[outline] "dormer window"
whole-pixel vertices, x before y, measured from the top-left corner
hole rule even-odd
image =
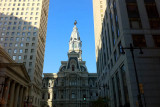
[[[72,71],[76,70],[75,69],[75,66],[73,64],[72,66]]]

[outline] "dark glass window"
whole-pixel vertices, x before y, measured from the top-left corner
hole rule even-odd
[[[76,70],[75,69],[75,66],[73,64],[72,66],[72,71]]]
[[[159,16],[157,8],[155,3],[152,3],[150,4],[147,3],[145,4],[147,13],[149,18],[158,18]]]
[[[132,35],[133,41],[134,46],[137,47],[146,47],[146,45],[145,36],[143,35]]]
[[[160,29],[160,19],[159,15],[155,1],[156,0],[145,0],[144,3],[145,1],[145,5],[149,20],[151,30],[152,29]]]
[[[128,3],[127,5],[128,15],[129,18],[139,18],[139,13],[138,8],[136,3],[132,4]]]
[[[160,47],[160,35],[153,35],[153,39],[156,47]]]
[[[122,52],[122,48],[121,41],[118,45],[119,53],[120,55]]]

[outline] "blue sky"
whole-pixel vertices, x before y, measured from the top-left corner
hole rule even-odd
[[[95,43],[94,34],[93,14],[92,1],[93,0],[50,0],[49,9],[48,21],[47,34],[46,43],[45,54],[44,67],[43,72],[46,73],[57,73],[61,64],[61,61],[67,61],[68,59],[67,53],[69,48],[69,41],[74,25],[74,21],[77,20],[78,24],[77,23],[78,31],[79,31],[82,43],[82,60],[85,61],[89,72],[95,73],[96,71]]]

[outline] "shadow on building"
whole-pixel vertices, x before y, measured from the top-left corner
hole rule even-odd
[[[42,71],[40,70],[40,66],[44,67],[42,66],[40,62],[41,62],[41,59],[38,57],[44,54],[38,49],[42,47],[39,47],[41,42],[45,42],[45,38],[43,38],[41,33],[39,33],[40,31],[41,30],[36,27],[37,23],[38,25],[37,21],[32,21],[34,17],[30,16],[32,17],[20,17],[20,15],[17,17],[13,15],[12,14],[16,14],[16,12],[12,12],[11,14],[12,15],[5,15],[4,13],[0,13],[0,44],[3,48],[9,55],[17,64],[18,65],[23,65],[24,63],[24,67],[26,70],[22,72],[27,72],[27,75],[29,75],[31,81],[30,82],[30,86],[29,84],[30,89],[28,93],[29,93],[26,97],[25,99],[20,99],[23,100],[23,104],[25,103],[26,106],[29,105],[33,107],[38,107],[40,106],[41,94],[41,83],[42,79],[41,74],[42,76]],[[17,80],[19,79],[18,77],[16,82],[20,83],[18,84],[23,84],[23,81],[26,79],[22,78],[20,79],[25,79],[22,81]],[[13,65],[8,65],[8,67],[11,67]],[[20,75],[18,71],[16,75]]]

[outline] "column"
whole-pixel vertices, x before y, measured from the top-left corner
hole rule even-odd
[[[24,103],[23,98],[23,86],[21,86],[20,93],[19,97],[20,97],[19,103],[19,107],[22,107],[23,101]]]
[[[5,83],[4,91],[3,96],[5,103],[1,105],[3,106],[1,107],[6,107],[7,105],[8,97],[10,86],[10,80],[9,77]]]
[[[10,96],[9,107],[13,107],[14,94],[15,90],[15,81],[12,81],[12,83],[10,89]]]
[[[29,96],[27,94],[27,88],[24,87],[23,89],[23,93],[22,100],[24,103],[22,103],[22,107],[24,107],[25,104],[26,106],[26,101],[25,97]]]
[[[12,107],[17,107],[18,98],[19,94],[20,85],[18,83],[15,91],[14,106]]]

